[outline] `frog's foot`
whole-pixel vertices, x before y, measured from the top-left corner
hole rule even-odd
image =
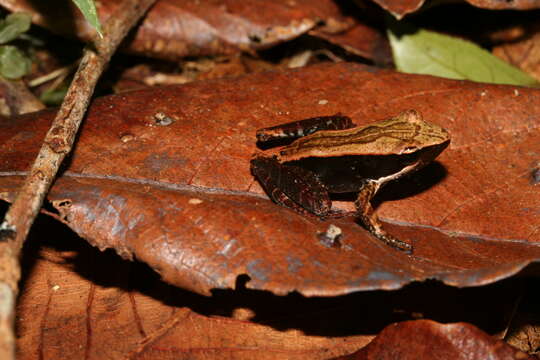
[[[371,217],[362,215],[359,216],[362,222],[368,231],[375,237],[379,240],[394,248],[404,252],[408,254],[412,254],[413,250],[413,246],[390,235],[383,230],[379,221],[377,217],[373,213]]]
[[[386,244],[390,246],[406,253],[407,254],[412,254],[413,252],[413,246],[392,236],[388,234],[383,231],[375,232],[377,231],[373,231],[369,230],[377,239],[382,241],[386,243]]]

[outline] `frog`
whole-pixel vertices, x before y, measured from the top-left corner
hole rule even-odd
[[[360,126],[355,125],[350,117],[340,114],[305,119],[256,130],[256,137],[260,147],[290,142],[276,149],[255,152],[250,161],[251,172],[271,199],[276,203],[290,208],[303,215],[315,216],[322,220],[347,216],[355,216],[369,233],[387,245],[411,255],[414,247],[386,232],[370,202],[384,185],[417,171],[433,161],[450,144],[450,133],[442,127],[424,120],[420,112],[411,108],[395,116]],[[331,194],[356,193],[355,211],[346,211],[333,208]]]

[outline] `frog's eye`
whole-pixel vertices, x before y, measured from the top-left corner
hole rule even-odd
[[[415,146],[408,146],[406,147],[402,150],[401,154],[409,154],[414,152],[418,150],[419,149]]]

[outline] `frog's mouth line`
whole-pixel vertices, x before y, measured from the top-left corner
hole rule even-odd
[[[384,184],[389,181],[397,179],[402,176],[406,174],[409,174],[415,170],[415,168],[420,168],[422,162],[423,161],[419,160],[405,167],[398,172],[384,177],[379,178],[375,180],[380,185]]]

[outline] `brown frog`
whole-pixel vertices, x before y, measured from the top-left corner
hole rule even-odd
[[[372,123],[362,127],[356,127],[348,117],[340,115],[328,116],[307,119],[257,130],[257,138],[262,144],[286,138],[297,138],[294,142],[281,148],[277,153],[256,153],[251,161],[251,171],[271,198],[277,203],[291,208],[303,214],[313,214],[321,218],[337,217],[352,215],[348,212],[333,209],[329,193],[358,192],[354,215],[358,217],[370,233],[380,240],[393,247],[408,253],[412,253],[412,246],[386,233],[373,210],[370,201],[382,186],[389,182],[419,169],[433,160],[447,147],[450,141],[449,133],[440,126],[424,121],[416,110],[408,110],[392,118]]]

